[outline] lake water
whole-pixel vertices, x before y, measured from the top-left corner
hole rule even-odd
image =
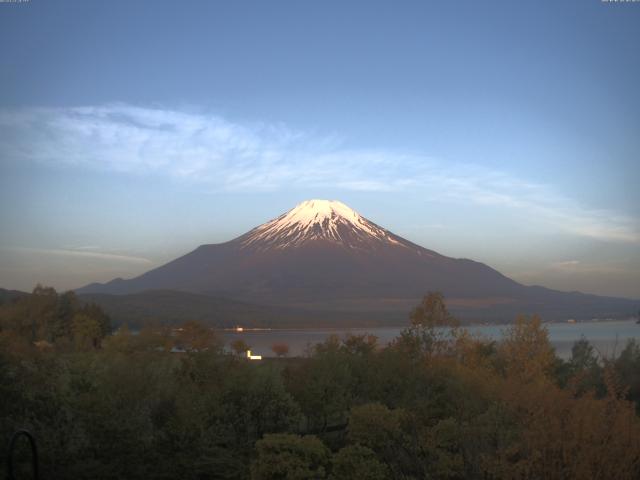
[[[252,353],[267,357],[274,355],[270,347],[276,343],[284,343],[288,345],[290,350],[289,356],[297,356],[304,355],[310,345],[321,343],[331,335],[344,336],[348,334],[359,335],[367,333],[377,336],[380,344],[386,344],[398,336],[403,327],[379,327],[375,328],[317,329],[298,329],[248,330],[242,332],[226,331],[222,334],[226,344],[236,339],[242,339],[251,347]],[[573,324],[567,323],[551,323],[545,325],[548,330],[551,341],[560,357],[567,358],[571,355],[571,346],[584,335],[602,355],[608,356],[619,353],[624,347],[628,339],[633,338],[640,340],[640,325],[633,320],[619,321],[582,322]],[[500,340],[503,330],[508,327],[504,325],[490,325],[486,326],[470,326],[466,328],[471,332],[490,338]]]

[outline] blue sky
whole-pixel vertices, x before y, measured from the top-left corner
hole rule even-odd
[[[310,198],[339,199],[377,223],[413,241],[447,255],[481,260],[522,282],[564,289],[640,298],[640,54],[640,5],[596,1],[458,2],[77,2],[32,0],[26,3],[0,3],[0,246],[0,287],[29,289],[38,281],[63,289],[120,276],[134,276],[205,243],[226,241]]]

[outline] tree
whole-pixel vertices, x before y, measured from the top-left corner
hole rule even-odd
[[[404,430],[404,426],[409,417],[406,411],[402,409],[392,410],[379,403],[371,403],[352,408],[349,419],[348,438],[351,443],[363,445],[373,450],[380,459],[397,475],[405,469],[404,465],[412,462],[416,455],[415,451],[411,449],[409,438]]]
[[[525,478],[636,479],[640,473],[640,420],[636,415],[630,403],[613,395],[598,400],[593,394],[577,397],[549,382],[525,382],[517,378],[507,378],[505,388],[500,392],[519,432],[510,444],[497,451],[493,461],[487,466],[490,473],[487,478]]]
[[[230,346],[232,350],[236,355],[241,356],[245,355],[246,353],[250,348],[250,346],[242,339],[236,339],[230,343]]]
[[[568,381],[563,383],[569,386],[578,395],[584,394],[585,392],[594,391],[600,394],[604,394],[605,387],[602,376],[603,372],[598,360],[598,357],[593,346],[583,337],[572,345],[572,355],[568,362],[563,364],[568,375]]]
[[[290,434],[268,434],[256,443],[257,458],[251,464],[251,480],[273,480],[277,479],[290,480],[306,480],[326,478],[326,471],[330,458],[330,450],[316,437],[311,435],[301,436]]]
[[[598,360],[594,348],[583,335],[578,341],[576,341],[572,347],[570,363],[575,371],[589,370],[597,366]]]
[[[72,323],[72,330],[74,342],[77,349],[94,349],[99,347],[103,335],[101,327],[97,319],[83,313],[76,313],[73,318]]]
[[[135,349],[141,351],[163,351],[170,352],[175,345],[177,340],[172,334],[172,329],[168,326],[160,325],[146,324],[135,337],[134,342]],[[190,344],[184,349],[188,351],[203,350],[218,347],[217,339],[213,333],[205,328],[203,332],[199,327],[194,326],[192,331],[184,330],[178,334],[178,341],[181,337],[183,344]],[[186,338],[193,335],[193,338]],[[200,332],[200,336],[198,338],[198,332]]]
[[[332,473],[329,479],[336,480],[349,480],[353,479],[370,480],[384,480],[389,478],[389,470],[387,466],[378,460],[374,451],[367,447],[357,444],[353,445],[348,445],[335,454],[332,460]]]
[[[345,352],[337,336],[331,335],[325,341],[314,346],[312,357],[291,370],[288,379],[288,387],[300,405],[306,417],[308,427],[312,431],[325,431],[329,426],[345,424],[347,412],[352,404],[353,377],[349,357]]]
[[[426,470],[435,478],[464,478],[464,466],[463,455],[461,449],[462,433],[462,429],[459,423],[453,418],[449,418],[438,421],[432,428],[424,429],[421,435],[420,450],[421,455]]]
[[[62,341],[70,341],[73,337],[73,317],[79,309],[80,305],[76,295],[73,291],[68,291],[58,296],[56,309],[53,320],[50,325],[50,340],[54,342]]]
[[[420,360],[424,357],[440,354],[451,353],[458,325],[458,321],[448,311],[442,294],[438,292],[430,292],[422,298],[422,302],[410,314],[411,326],[402,331],[399,338],[394,341],[392,346],[414,360]]]
[[[266,433],[282,433],[298,427],[300,422],[300,410],[290,393],[286,391],[279,368],[271,364],[250,365],[246,362],[238,362],[232,361],[233,369],[224,373],[227,377],[223,385],[225,421],[234,431],[236,437],[240,443],[248,442],[252,444]]]
[[[343,340],[343,344],[344,348],[348,353],[356,355],[367,355],[373,353],[378,347],[378,337],[373,335],[368,334],[358,335],[348,334]]]
[[[505,373],[510,376],[514,376],[525,381],[548,378],[552,372],[555,362],[555,352],[549,340],[547,328],[543,327],[540,318],[536,315],[530,318],[522,315],[517,318],[515,323],[504,331],[504,337],[499,346],[500,357],[504,364]]]
[[[438,292],[430,292],[423,297],[421,302],[411,313],[410,317],[412,325],[430,328],[439,327],[446,327],[457,326],[458,322],[449,312],[446,306],[442,293]]]
[[[286,357],[289,353],[289,346],[285,343],[276,343],[272,345],[271,349],[277,356],[278,357]]]
[[[32,294],[19,297],[15,301],[6,303],[0,306],[0,331],[11,332],[12,336],[21,338],[25,341],[31,343],[41,340],[51,340],[48,334],[55,317],[58,296],[55,289],[38,285],[34,289]]]
[[[219,348],[219,343],[217,337],[213,331],[209,328],[196,321],[186,321],[178,330],[176,336],[176,346],[188,352],[192,352],[212,350]]]
[[[318,356],[339,353],[341,345],[340,337],[335,334],[330,334],[325,340],[324,342],[318,343],[313,347],[313,353]]]
[[[109,316],[103,311],[101,307],[94,303],[88,303],[81,308],[80,312],[93,318],[97,321],[101,332],[101,338],[111,334],[112,330],[111,320]]]
[[[120,327],[110,336],[105,340],[105,348],[110,351],[114,351],[122,353],[129,353],[135,349],[133,348],[134,336],[126,323]]]
[[[640,342],[635,339],[630,339],[621,353],[614,363],[615,371],[623,384],[628,386],[627,398],[636,403],[636,409],[640,414]]]
[[[111,324],[110,319],[99,306],[94,303],[90,303],[76,310],[72,320],[72,334],[76,347],[81,349],[92,348],[100,348],[104,338],[111,333]]]

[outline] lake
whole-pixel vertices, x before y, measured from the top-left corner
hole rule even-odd
[[[274,355],[270,347],[276,343],[284,343],[288,345],[290,350],[289,356],[299,356],[304,355],[309,345],[313,345],[324,341],[331,335],[344,336],[348,334],[359,335],[367,333],[377,336],[380,344],[386,344],[398,336],[403,327],[374,327],[372,328],[293,329],[247,330],[242,332],[230,331],[224,331],[223,335],[226,345],[236,339],[242,339],[251,347],[252,353],[268,357]],[[603,355],[619,354],[624,347],[628,339],[633,338],[640,340],[640,325],[636,324],[634,320],[621,320],[619,321],[608,321],[569,323],[550,323],[545,325],[549,332],[550,339],[560,357],[565,358],[570,357],[572,344],[583,336],[588,339],[597,350]],[[486,326],[467,326],[468,331],[498,340],[507,325],[488,325]]]

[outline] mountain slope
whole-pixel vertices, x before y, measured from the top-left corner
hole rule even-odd
[[[30,294],[29,293],[16,290],[11,290],[0,288],[0,305],[4,303],[9,303],[16,299]]]
[[[80,289],[80,293],[128,294],[152,290],[171,290],[226,297],[246,302],[321,310],[352,312],[376,311],[389,312],[408,311],[426,291],[435,290],[443,292],[452,306],[468,311],[488,312],[523,307],[555,308],[564,315],[593,310],[620,313],[633,311],[637,303],[627,300],[557,292],[539,287],[525,287],[484,264],[470,260],[449,258],[410,242],[371,222],[340,202],[321,200],[311,200],[302,203],[290,211],[226,243],[201,246],[184,256],[130,280],[117,279],[105,284],[92,284]]]
[[[139,328],[150,322],[159,322],[165,324],[179,324],[186,320],[196,320],[205,324],[225,328],[238,326],[267,328],[272,327],[299,327],[302,319],[318,327],[333,327],[346,324],[350,326],[366,326],[374,324],[402,324],[407,322],[404,315],[391,317],[373,312],[339,312],[313,311],[295,308],[259,305],[231,300],[225,298],[168,290],[149,290],[143,292],[124,295],[96,294],[82,294],[78,296],[84,303],[96,303],[109,315],[114,326],[125,324],[132,328]]]

